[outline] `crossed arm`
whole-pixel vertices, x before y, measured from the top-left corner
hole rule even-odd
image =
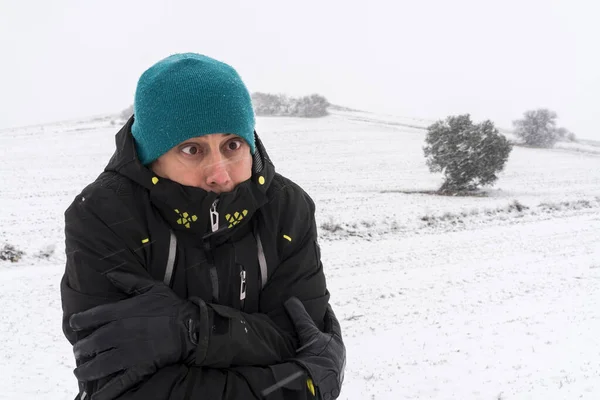
[[[206,304],[207,317],[214,329],[215,321],[220,321],[218,330],[210,329],[206,340],[206,354],[201,363],[179,362],[161,366],[138,382],[121,382],[128,390],[107,398],[131,399],[160,398],[176,400],[189,398],[226,399],[263,399],[262,391],[292,376],[304,375],[304,379],[296,379],[285,384],[268,398],[303,399],[311,394],[306,388],[306,371],[293,362],[285,362],[295,355],[297,340],[291,323],[284,310],[283,303],[290,295],[300,297],[313,321],[323,321],[329,296],[325,288],[325,280],[318,254],[303,247],[314,249],[315,232],[314,221],[303,234],[296,251],[290,252],[271,277],[261,297],[261,313],[249,314],[224,306]],[[106,275],[111,271],[124,271],[145,278],[148,274],[133,252],[122,246],[124,242],[91,208],[92,201],[86,204],[74,203],[66,212],[66,228],[67,258],[66,271],[60,286],[63,305],[63,331],[70,342],[74,344],[91,334],[93,330],[76,330],[69,324],[72,315],[103,305],[126,301],[133,293],[115,285]],[[80,389],[90,395],[98,392],[108,382],[118,377],[117,373],[106,377],[80,383]],[[248,325],[249,334],[240,335],[236,322],[242,320]]]
[[[110,370],[116,373],[90,381],[81,381],[81,391],[90,395],[95,394],[100,399],[145,399],[149,398],[178,400],[183,399],[262,399],[262,391],[292,376],[302,377],[286,384],[267,398],[304,399],[309,398],[305,383],[308,375],[297,364],[283,360],[293,357],[285,354],[286,349],[280,349],[282,359],[278,359],[277,350],[273,349],[265,355],[254,351],[232,338],[232,346],[237,346],[242,354],[246,354],[246,359],[238,357],[227,366],[222,359],[214,359],[208,363],[218,362],[220,367],[211,367],[181,360],[167,365],[150,365],[151,369],[144,369],[149,365],[144,362],[131,365],[122,373],[118,368]],[[74,339],[75,348],[81,343],[85,342],[84,332],[71,327],[74,318],[70,319],[71,325],[67,319],[62,326]],[[69,288],[65,277],[62,282],[63,299],[73,300],[73,296],[82,296]],[[90,296],[78,298],[90,305]],[[228,339],[221,337],[217,339],[222,343]],[[80,368],[85,359],[80,359],[78,363]],[[121,300],[113,304],[123,303],[129,300]],[[135,340],[132,345],[137,346]]]

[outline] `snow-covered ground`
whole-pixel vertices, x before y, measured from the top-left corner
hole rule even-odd
[[[339,111],[323,119],[259,118],[257,128],[278,170],[303,186],[316,200],[322,252],[333,303],[343,326],[349,359],[341,399],[600,399],[600,174],[600,148],[587,144],[585,151],[575,145],[546,150],[515,147],[497,184],[481,197],[445,197],[426,194],[440,186],[441,177],[429,173],[423,157],[424,130],[413,128],[423,121],[358,112]],[[114,135],[118,129],[107,117],[90,120],[0,131],[0,245],[6,242],[25,250],[26,256],[18,263],[0,262],[0,399],[71,399],[76,391],[71,348],[62,334],[59,283],[63,270],[63,212],[77,193],[100,173],[113,151]],[[48,259],[38,254],[54,247],[55,251]]]

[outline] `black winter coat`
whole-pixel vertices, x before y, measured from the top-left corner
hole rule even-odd
[[[232,192],[219,194],[181,185],[167,179],[157,177],[139,162],[130,130],[133,118],[116,135],[116,151],[102,174],[78,195],[65,213],[66,252],[67,256],[66,269],[61,285],[63,313],[63,332],[72,344],[91,333],[71,331],[68,322],[70,315],[99,305],[127,298],[103,275],[109,270],[118,268],[166,282],[181,298],[198,297],[206,301],[213,328],[208,339],[207,360],[210,367],[189,367],[182,364],[165,367],[119,399],[259,399],[261,391],[297,371],[297,366],[287,360],[294,356],[297,340],[293,327],[283,308],[283,302],[293,295],[300,299],[315,322],[321,327],[329,298],[319,252],[312,199],[295,183],[276,173],[258,137],[251,178],[237,186]],[[299,399],[312,398],[306,389],[306,379],[298,379],[270,395],[269,399]],[[104,381],[80,384],[81,391],[91,395]],[[240,320],[245,321],[249,333],[240,332]]]

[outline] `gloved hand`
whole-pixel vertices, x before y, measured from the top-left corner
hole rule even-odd
[[[201,313],[206,317],[206,311],[201,312],[202,307],[206,310],[205,304],[198,298],[198,305],[180,298],[168,287],[161,282],[123,272],[116,271],[106,274],[115,285],[129,292],[133,290],[138,294],[134,296],[114,303],[102,305],[71,316],[69,323],[74,331],[94,330],[90,335],[79,341],[73,347],[75,357],[81,364],[73,371],[79,381],[94,381],[118,372],[122,372],[103,386],[93,397],[94,400],[113,399],[164,366],[180,362],[190,363],[194,361],[202,322]]]
[[[327,306],[325,317],[325,332],[321,332],[317,327],[299,299],[293,297],[286,301],[284,305],[295,326],[301,346],[297,351],[297,356],[292,360],[301,365],[308,373],[316,388],[316,394],[323,400],[335,399],[339,396],[343,380],[346,360],[346,351],[342,340],[340,325],[330,305]]]

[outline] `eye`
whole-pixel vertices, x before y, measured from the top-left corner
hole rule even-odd
[[[228,150],[233,151],[235,151],[241,148],[243,144],[241,140],[239,140],[235,139],[237,140],[232,140],[228,142],[226,146]]]
[[[187,145],[183,147],[182,146],[181,151],[184,153],[188,155],[195,155],[199,153],[200,151],[198,147],[194,145]]]

